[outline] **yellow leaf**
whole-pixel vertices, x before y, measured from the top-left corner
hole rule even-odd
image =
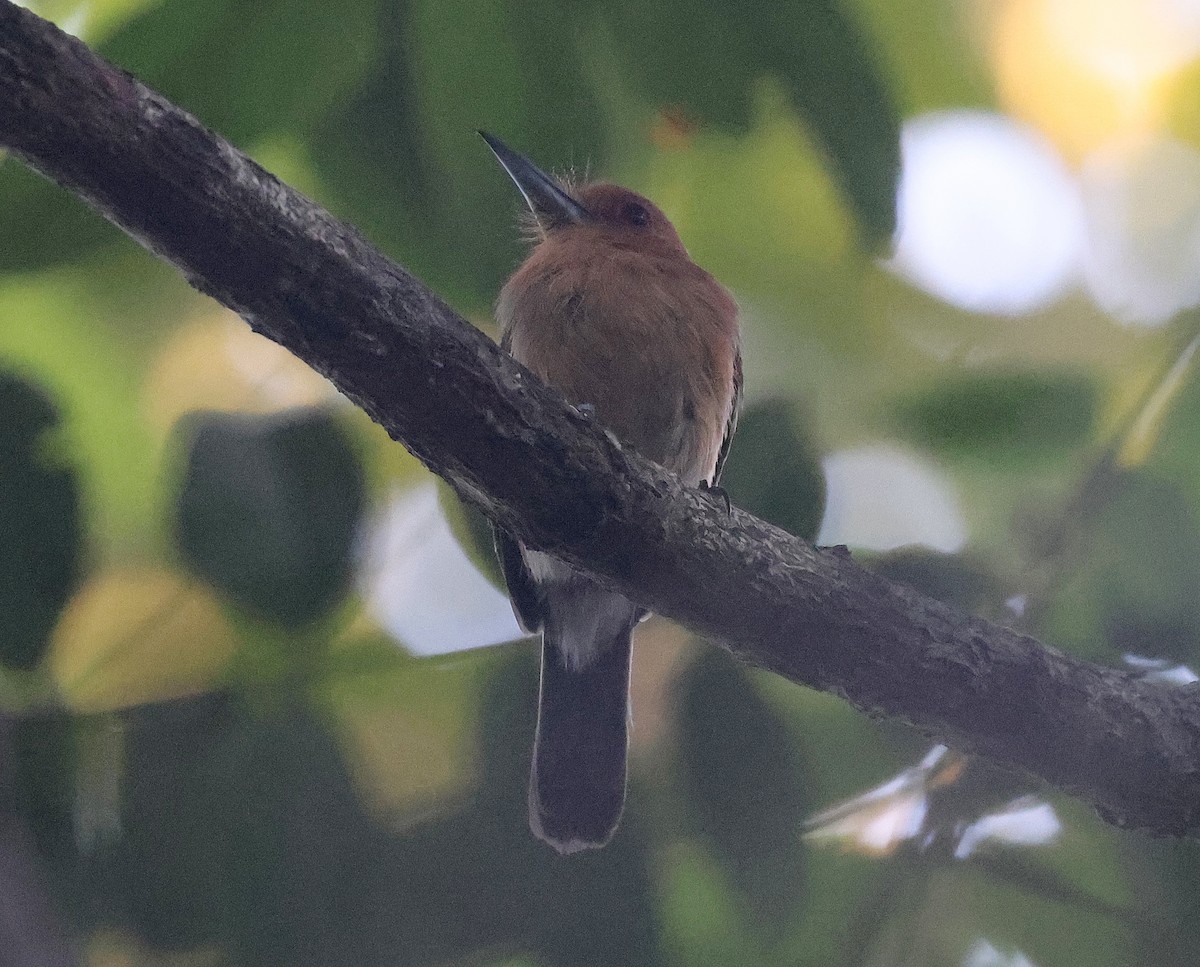
[[[332,715],[353,778],[366,804],[380,816],[411,817],[464,795],[478,778],[477,713],[479,683],[489,657],[481,654],[414,660],[385,639],[367,639],[335,653],[334,662],[346,665],[347,673],[330,673],[324,686],[324,703]]]
[[[71,599],[55,630],[49,655],[51,673],[68,707],[81,712],[102,711],[193,694],[214,687],[236,648],[235,638],[215,599],[204,587],[165,571],[145,570],[108,571],[93,578]]]

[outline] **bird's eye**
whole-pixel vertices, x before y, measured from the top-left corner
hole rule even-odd
[[[624,205],[623,213],[625,220],[636,227],[644,227],[649,223],[650,219],[649,213],[644,206],[635,202],[631,202]]]

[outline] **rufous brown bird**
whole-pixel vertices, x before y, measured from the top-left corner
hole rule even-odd
[[[531,253],[502,289],[496,308],[504,349],[631,449],[677,473],[686,484],[715,489],[737,420],[742,388],[737,306],[727,290],[691,260],[670,220],[652,202],[629,190],[608,183],[561,184],[493,136],[480,132],[521,192],[533,216],[536,234]],[[605,589],[583,571],[497,531],[496,544],[516,617],[527,633],[543,633],[540,699],[529,790],[529,813],[532,832],[564,854],[605,845],[617,826],[625,802],[632,630],[647,612],[634,601]]]

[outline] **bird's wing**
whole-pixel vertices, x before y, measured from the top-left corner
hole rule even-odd
[[[493,523],[494,546],[506,583],[514,614],[523,631],[531,635],[540,630],[543,623],[542,602],[540,593],[525,564],[519,543]]]
[[[518,542],[493,522],[492,528],[495,551],[504,575],[514,615],[522,630],[528,634],[539,632],[543,624],[542,602],[540,593],[526,565]],[[511,353],[511,328],[502,330],[500,345],[505,352]]]
[[[743,395],[743,373],[740,347],[735,353],[734,362],[733,385],[733,397],[729,417],[727,421],[717,460],[712,482],[714,486],[719,482],[737,426]]]

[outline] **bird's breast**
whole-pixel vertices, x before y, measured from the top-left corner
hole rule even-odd
[[[497,309],[506,345],[512,355],[573,402],[594,406],[597,420],[635,450],[678,473],[692,484],[711,477],[733,402],[733,374],[738,338],[736,308],[726,290],[684,256],[658,257],[624,249],[550,244],[544,241],[503,289]]]

